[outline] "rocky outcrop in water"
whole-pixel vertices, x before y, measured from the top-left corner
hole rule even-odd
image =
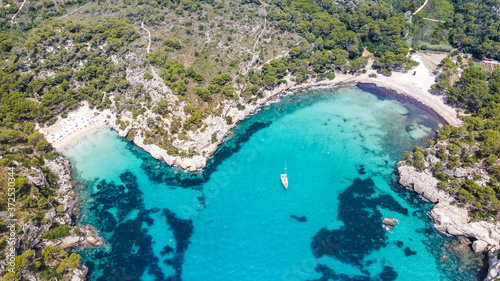
[[[394,227],[396,226],[398,222],[397,220],[393,218],[387,217],[382,220],[382,224],[389,226]]]

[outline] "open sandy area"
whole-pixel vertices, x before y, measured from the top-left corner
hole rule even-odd
[[[39,129],[41,133],[45,134],[48,141],[59,151],[61,150],[83,136],[100,128],[107,126],[109,121],[107,117],[109,111],[100,112],[89,108],[88,104],[84,101],[83,105],[72,111],[68,114],[67,118],[58,117],[58,121],[49,127]]]

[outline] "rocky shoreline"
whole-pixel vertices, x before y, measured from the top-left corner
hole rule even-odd
[[[239,110],[236,105],[226,104],[221,115],[215,117],[211,116],[205,119],[206,128],[204,131],[188,132],[188,138],[191,140],[178,140],[174,142],[174,147],[188,151],[190,148],[203,153],[200,155],[196,155],[192,157],[185,157],[169,155],[166,150],[154,144],[145,144],[142,136],[135,134],[131,141],[144,150],[152,155],[155,159],[166,162],[168,164],[190,172],[200,171],[205,168],[207,161],[225,139],[239,122],[260,111],[262,107],[278,101],[284,96],[292,94],[296,94],[317,89],[333,89],[348,86],[356,86],[361,89],[382,95],[388,96],[399,100],[410,103],[422,109],[444,124],[458,124],[458,119],[449,120],[440,114],[437,109],[417,99],[404,91],[397,91],[385,83],[361,76],[355,76],[345,75],[338,79],[332,80],[314,81],[301,84],[297,84],[287,78],[288,85],[281,85],[269,91],[264,91],[264,97],[251,104],[245,104],[245,110]],[[115,121],[116,117],[112,116],[107,124],[114,130],[118,132],[120,137],[125,137],[132,131],[139,128],[132,125],[122,129]],[[121,120],[129,121],[133,125],[134,119],[131,114],[121,116]],[[227,124],[226,117],[231,117],[233,121],[231,124]],[[217,134],[217,141],[212,143],[212,135]]]
[[[193,147],[195,151],[202,151],[204,155],[196,155],[190,158],[170,155],[165,150],[154,144],[144,144],[144,138],[136,134],[132,140],[136,145],[152,155],[155,159],[166,162],[168,164],[190,172],[200,171],[205,168],[207,161],[225,139],[232,131],[237,124],[250,116],[259,112],[264,106],[277,102],[286,95],[299,93],[315,89],[328,88],[336,88],[351,85],[355,85],[355,81],[338,81],[326,80],[328,81],[313,82],[301,84],[296,84],[291,81],[286,81],[293,86],[282,85],[269,91],[264,91],[264,97],[251,104],[245,104],[245,110],[239,110],[235,104],[233,105],[226,104],[221,115],[215,117],[211,116],[205,119],[206,128],[203,132],[199,131],[195,132],[188,132],[189,141],[178,141],[174,142],[174,146],[179,149],[188,150]],[[111,128],[119,133],[119,137],[126,137],[130,131],[136,129],[132,127],[124,129],[120,129],[117,125],[112,125]],[[217,134],[217,141],[212,143],[212,135]],[[232,123],[227,125],[226,118],[232,117]]]
[[[500,225],[484,221],[476,222],[471,221],[469,214],[469,208],[466,206],[460,206],[453,197],[447,192],[438,188],[437,184],[438,182],[428,170],[421,172],[417,171],[415,167],[408,165],[402,161],[398,163],[397,168],[399,176],[399,183],[403,186],[418,193],[428,200],[436,204],[429,213],[430,217],[434,220],[436,229],[440,232],[459,237],[467,238],[469,242],[472,241],[472,250],[477,253],[483,253],[487,255],[489,263],[488,275],[485,281],[493,281],[500,277],[500,262],[498,258],[500,247]]]
[[[20,247],[24,251],[30,249],[37,249],[41,250],[45,247],[54,246],[59,246],[65,249],[73,249],[79,247],[87,247],[92,246],[97,247],[104,246],[105,242],[104,238],[100,236],[95,228],[90,225],[78,225],[79,230],[77,233],[73,232],[68,236],[52,240],[48,240],[41,238],[43,234],[49,230],[54,223],[61,225],[75,226],[76,218],[78,210],[75,204],[76,191],[74,189],[76,184],[71,175],[71,166],[68,159],[60,156],[52,160],[47,160],[45,165],[58,179],[59,188],[56,199],[64,208],[64,212],[59,212],[52,206],[50,210],[45,213],[46,222],[39,227],[35,226],[31,221],[22,225],[23,233],[16,242],[16,247]],[[29,183],[36,187],[40,188],[50,186],[42,171],[38,168],[31,168],[27,177]],[[85,265],[81,264],[76,266],[71,273],[71,281],[81,281],[86,280],[88,269]],[[26,276],[22,276],[28,280],[39,280],[35,273],[28,271]],[[29,241],[29,243],[21,243],[21,241]]]
[[[167,154],[167,150],[155,144],[147,143],[144,135],[136,132],[149,130],[147,122],[148,118],[155,120],[158,116],[149,109],[142,115],[134,116],[132,112],[126,111],[117,112],[107,109],[101,112],[94,109],[89,109],[85,102],[81,107],[86,107],[84,116],[91,117],[100,120],[100,126],[109,127],[118,132],[120,137],[126,137],[158,160],[163,161],[172,166],[191,172],[200,171],[205,168],[207,161],[239,122],[258,112],[262,107],[278,101],[284,96],[322,88],[336,88],[351,85],[376,94],[387,96],[412,104],[422,109],[444,124],[456,125],[461,122],[456,116],[455,109],[445,104],[442,98],[433,95],[428,91],[430,86],[434,83],[435,77],[422,63],[418,54],[413,57],[422,64],[417,67],[418,76],[411,75],[408,71],[396,72],[391,76],[369,77],[376,72],[367,67],[367,72],[363,74],[351,75],[339,74],[332,80],[327,79],[318,81],[314,78],[306,83],[300,83],[288,76],[284,77],[284,82],[269,90],[264,89],[262,97],[250,103],[242,97],[236,100],[223,101],[221,114],[216,116],[207,116],[203,121],[203,129],[188,131],[182,138],[178,138],[174,135],[171,145],[177,150],[186,152],[190,151],[195,152],[193,156]],[[170,117],[161,119],[167,126],[171,126],[171,119],[180,118],[183,122],[189,117],[182,109],[185,103],[179,100],[162,81],[158,76],[154,81],[143,80],[141,71],[129,69],[127,73],[127,80],[131,85],[140,84],[151,94],[153,104],[163,100],[175,106],[168,115]],[[51,126],[40,130],[47,135],[51,128],[59,126],[62,120],[60,116],[58,121]],[[244,86],[236,84],[235,88],[240,93],[244,91]],[[90,128],[85,128],[77,133],[83,135]],[[69,111],[68,120],[74,112],[78,110]],[[66,143],[73,142],[74,138],[69,137]],[[225,121],[229,116],[232,122]],[[55,143],[56,148],[63,149]],[[78,118],[83,115],[75,114]]]

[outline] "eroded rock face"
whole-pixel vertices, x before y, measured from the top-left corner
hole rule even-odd
[[[400,176],[399,181],[400,184],[415,191],[434,203],[441,202],[445,202],[454,201],[450,194],[445,191],[438,188],[437,185],[438,181],[429,171],[419,172],[412,166],[406,165],[400,163],[397,168]]]
[[[453,176],[457,178],[463,178],[468,176],[468,173],[466,169],[462,168],[455,168],[453,172]]]
[[[470,220],[467,209],[458,207],[450,204],[446,202],[442,202],[435,205],[433,209],[430,212],[431,217],[433,218],[437,225],[452,225],[467,224]]]
[[[495,263],[491,264],[490,265],[486,279],[483,281],[494,281],[498,278],[500,277],[500,261],[496,261]]]
[[[86,277],[86,276],[88,273],[88,268],[84,265],[78,265],[73,269],[70,281],[82,281],[87,280]]]
[[[457,236],[471,237],[478,240],[474,242],[478,248],[477,252],[483,252],[488,247],[495,247],[499,246],[500,236],[500,227],[490,223],[482,221],[483,222],[470,222],[467,209],[458,207],[450,204],[447,202],[440,202],[429,212],[436,224],[436,230]]]
[[[27,176],[28,182],[36,186],[37,187],[48,187],[49,185],[42,171],[38,168],[32,167],[31,170],[31,174],[33,175],[29,175]]]

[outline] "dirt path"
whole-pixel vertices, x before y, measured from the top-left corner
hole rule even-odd
[[[446,23],[446,21],[433,19],[427,18],[422,18],[425,20],[436,22],[442,23]]]
[[[23,2],[16,13],[12,16],[11,21],[10,21],[12,25],[14,22],[14,20],[17,15],[21,10],[27,1],[28,0],[24,0]]]
[[[265,18],[264,26],[263,29],[259,35],[253,47],[253,48],[252,52],[255,53],[255,49],[257,45],[260,40],[260,39],[264,32],[266,28],[267,18]]]
[[[416,14],[426,6],[428,2],[428,0],[425,0],[424,4],[417,9],[412,15],[412,16]]]
[[[141,28],[145,30],[148,34],[148,44],[146,48],[147,54],[151,53],[150,52],[151,38],[151,34],[149,30],[144,27],[144,21],[142,21],[141,26]]]
[[[87,3],[84,5],[76,9],[71,12],[60,17],[60,19],[64,18],[70,15],[71,15],[81,9],[92,3],[93,2],[88,2],[90,3]]]
[[[141,28],[145,30],[148,34],[148,44],[146,48],[146,51],[148,55],[150,53],[151,39],[151,34],[149,30],[144,26],[144,21],[142,21],[141,24]],[[155,79],[157,75],[152,65],[150,63],[149,65],[152,73],[155,77]]]

